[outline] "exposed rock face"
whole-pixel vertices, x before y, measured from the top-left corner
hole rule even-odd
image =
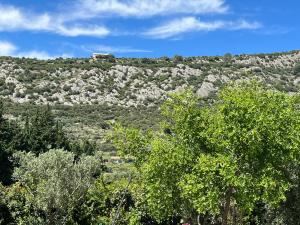
[[[150,63],[146,64],[137,63],[135,59],[119,59],[106,68],[100,63],[93,65],[90,61],[83,59],[76,59],[41,61],[28,59],[0,58],[0,97],[8,98],[17,103],[32,102],[38,104],[62,104],[66,105],[83,104],[102,104],[117,105],[125,107],[144,105],[153,105],[156,101],[164,99],[168,93],[190,87],[194,88],[200,96],[206,97],[215,92],[223,85],[231,81],[257,78],[276,88],[297,93],[300,80],[293,72],[294,65],[300,61],[300,52],[264,55],[250,55],[234,56],[228,60],[222,57],[199,57],[187,58],[179,64],[150,59]]]
[[[203,82],[200,89],[197,92],[198,95],[202,97],[207,97],[211,92],[216,90],[216,89],[212,83],[207,82]]]

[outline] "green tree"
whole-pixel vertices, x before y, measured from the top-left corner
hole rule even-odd
[[[102,165],[101,164],[101,157],[98,153],[93,156],[83,156],[75,161],[75,154],[59,149],[52,149],[45,153],[42,153],[38,156],[32,153],[19,152],[14,155],[20,167],[15,168],[13,176],[25,191],[23,203],[25,201],[24,207],[31,206],[31,215],[42,220],[44,224],[61,224],[74,223],[73,216],[75,208],[84,202],[86,194],[96,178],[101,174]],[[14,215],[18,217],[18,213]],[[20,221],[20,218],[15,219]]]
[[[146,141],[142,138],[132,138],[137,143],[131,144],[130,138],[122,139],[123,145],[115,139],[116,145],[121,151],[129,146],[135,146],[141,150],[133,149],[124,153],[141,152],[145,158],[139,168],[141,172],[142,182],[150,212],[159,220],[180,216],[188,222],[193,223],[199,220],[203,223],[215,224],[219,221],[223,224],[244,224],[257,203],[261,202],[272,208],[277,207],[285,198],[285,192],[290,189],[292,173],[290,169],[299,162],[300,124],[299,96],[289,96],[288,94],[266,89],[255,82],[231,85],[220,92],[218,101],[211,105],[205,105],[190,91],[174,95],[163,105],[162,112],[166,119],[163,121],[161,131],[155,134]],[[116,136],[124,135],[124,129],[117,128],[115,132]],[[125,134],[131,132],[130,128]],[[145,149],[150,152],[145,154]]]
[[[28,115],[25,119],[25,125],[23,131],[22,129],[22,134],[19,139],[19,146],[17,147],[19,150],[23,150],[29,152],[29,151],[33,152],[37,154],[45,152],[52,148],[63,148],[70,151],[70,145],[69,141],[64,132],[62,124],[55,120],[50,107],[47,106],[37,110],[33,115]]]

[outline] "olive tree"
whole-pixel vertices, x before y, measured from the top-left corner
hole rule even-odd
[[[148,207],[154,217],[160,220],[179,216],[188,222],[193,223],[212,224],[216,223],[229,224],[244,224],[258,202],[266,204],[269,208],[276,208],[285,198],[285,192],[291,188],[291,170],[299,161],[300,130],[299,96],[292,96],[276,91],[266,89],[256,82],[231,85],[222,90],[217,101],[211,105],[207,105],[190,91],[172,95],[162,107],[162,112],[165,117],[161,127],[161,131],[150,136],[144,135],[140,132],[133,132],[129,129],[117,127],[113,139],[119,149],[125,153],[134,153],[136,158],[140,160],[139,154],[143,154],[144,159],[141,164],[137,164],[141,175],[141,186],[144,190]],[[129,144],[132,140],[139,143]],[[134,134],[131,138],[129,134]]]
[[[95,178],[100,175],[101,169],[101,158],[99,154],[92,156],[83,156],[76,160],[74,153],[69,152],[59,149],[53,149],[36,157],[33,153],[27,153],[19,152],[14,155],[19,165],[14,171],[13,176],[18,183],[26,189],[26,205],[31,205],[33,209],[33,213],[37,217],[45,218],[45,224],[65,224],[72,221],[73,210],[84,201],[85,196],[89,188],[93,183]]]

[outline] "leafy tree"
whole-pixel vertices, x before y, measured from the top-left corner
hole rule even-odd
[[[264,210],[263,206],[259,208],[263,213],[262,214],[262,218],[265,219],[266,223],[264,224],[270,224],[270,218],[274,220],[281,221],[283,221],[282,224],[289,225],[294,225],[299,224],[300,220],[300,203],[299,199],[300,187],[300,170],[299,165],[295,167],[290,169],[292,172],[291,171],[292,177],[292,182],[293,186],[292,187],[286,194],[286,201],[282,203],[280,208],[276,211],[272,210]]]
[[[172,96],[162,107],[163,115],[167,118],[163,121],[161,131],[144,141],[147,136],[136,132],[132,137],[123,135],[134,132],[130,129],[116,128],[115,137],[125,136],[119,140],[114,139],[117,147],[126,154],[130,153],[141,154],[145,157],[143,162],[137,165],[141,171],[142,183],[145,193],[148,207],[157,220],[179,216],[188,222],[193,223],[199,222],[212,224],[220,222],[224,224],[244,224],[253,211],[257,203],[263,203],[271,208],[275,208],[286,199],[285,194],[291,187],[292,167],[298,164],[299,160],[300,130],[300,121],[299,98],[275,91],[266,89],[255,82],[232,85],[226,88],[220,93],[218,101],[209,106],[205,105],[190,91]],[[128,152],[128,146],[133,148]],[[149,151],[145,155],[145,150]]]
[[[101,172],[101,157],[98,153],[94,156],[83,156],[76,161],[73,153],[58,149],[52,149],[45,153],[41,153],[38,157],[31,153],[17,152],[14,156],[20,165],[15,170],[13,176],[16,180],[23,188],[25,192],[23,202],[25,201],[25,206],[31,206],[31,215],[41,220],[46,224],[62,224],[73,223],[73,217],[74,209],[79,205],[83,203],[88,190],[93,183],[95,178],[99,176]]]
[[[23,150],[29,152],[29,151],[33,152],[37,154],[45,152],[52,148],[63,148],[68,150],[70,149],[70,145],[69,141],[64,132],[61,124],[57,120],[56,122],[49,106],[37,110],[33,115],[26,117],[25,122],[25,126],[22,132],[22,135],[19,140],[20,140],[19,144],[18,149]]]
[[[111,224],[114,220],[115,224],[122,225],[122,224],[127,225],[128,223],[128,213],[133,205],[133,200],[128,188],[129,182],[125,179],[121,179],[108,182],[108,180],[103,177],[100,177],[89,190],[87,195],[87,199],[84,204],[80,207],[78,211],[82,215],[81,222],[84,217],[85,221],[85,224]],[[117,219],[116,215],[119,215]]]
[[[25,200],[31,197],[31,193],[23,186],[19,183],[15,183],[10,186],[4,187],[0,185],[0,196],[3,203],[3,213],[0,213],[0,225],[15,224],[25,224],[36,225],[43,224],[44,221],[41,215],[33,211],[33,206],[32,202]]]

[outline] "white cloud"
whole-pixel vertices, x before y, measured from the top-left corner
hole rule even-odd
[[[223,24],[219,22],[202,22],[193,17],[186,17],[184,18],[176,19],[161,25],[157,27],[153,28],[148,31],[144,33],[147,37],[148,36],[156,38],[166,38],[176,36],[176,35],[188,32],[195,31],[200,31],[198,30],[206,31],[215,30],[223,26]]]
[[[16,51],[17,47],[11,43],[6,41],[0,41],[0,56],[8,56],[12,54]]]
[[[53,59],[61,57],[64,58],[68,58],[72,57],[72,55],[66,54],[56,55],[52,55],[44,51],[40,51],[36,50],[28,51],[23,52],[19,51],[18,47],[12,43],[7,41],[0,41],[0,56],[4,56],[23,57],[28,58],[47,59]]]
[[[214,31],[220,29],[232,30],[251,29],[258,29],[262,25],[257,22],[251,23],[243,20],[234,22],[230,21],[220,21],[204,22],[194,17],[185,17],[178,19],[172,20],[168,22],[157,27],[155,27],[145,32],[144,31],[144,35],[149,37],[161,39],[173,37],[181,34],[189,32],[202,31]]]
[[[258,22],[252,23],[243,20],[239,21],[222,21],[218,20],[205,22],[198,19],[194,16],[202,14],[218,14],[228,12],[229,7],[224,0],[74,0],[74,6],[52,13],[35,13],[19,8],[13,6],[0,4],[0,31],[20,31],[18,30],[49,32],[71,37],[82,36],[104,37],[110,35],[122,36],[131,34],[142,35],[139,30],[129,31],[122,31],[115,29],[110,29],[100,23],[97,18],[107,17],[111,18],[120,17],[145,18],[169,15],[177,16],[180,15],[185,17],[178,19],[174,19],[157,27],[152,28],[142,34],[143,36],[147,36],[153,38],[167,38],[176,36],[184,33],[198,31],[211,31],[219,29],[235,30],[246,29],[256,29],[261,26]],[[127,52],[131,49],[125,49],[120,48],[111,50]],[[95,20],[95,24],[87,23]]]
[[[108,35],[109,31],[106,27],[97,25],[97,26],[68,26],[68,27],[64,25],[64,21],[59,17],[56,18],[56,16],[47,14],[48,13],[40,14],[26,13],[20,9],[12,6],[5,6],[0,4],[0,31],[12,31],[21,30],[38,31],[42,31],[51,32],[66,36],[95,36],[99,37]]]
[[[119,0],[78,0],[77,7],[76,5],[77,10],[73,15],[73,17],[83,17],[89,18],[98,16],[99,17],[116,15],[126,17],[150,17],[160,15],[183,14],[197,14],[218,13],[222,13],[227,12],[228,8],[225,4],[225,0],[129,0],[125,1]]]
[[[92,52],[96,51],[110,53],[149,53],[153,51],[142,49],[138,49],[130,47],[124,46],[116,46],[98,45],[94,45],[96,46],[92,46],[88,47],[82,46],[83,49],[87,51]]]
[[[50,16],[47,14],[36,15],[32,14],[27,14],[23,12],[19,9],[12,6],[5,6],[0,4],[0,31],[9,31],[22,29],[25,30],[47,30],[51,25]]]
[[[86,27],[78,26],[71,27],[59,26],[56,32],[62,35],[75,37],[76,36],[91,36],[100,37],[108,35],[110,32],[107,28],[99,26]]]

